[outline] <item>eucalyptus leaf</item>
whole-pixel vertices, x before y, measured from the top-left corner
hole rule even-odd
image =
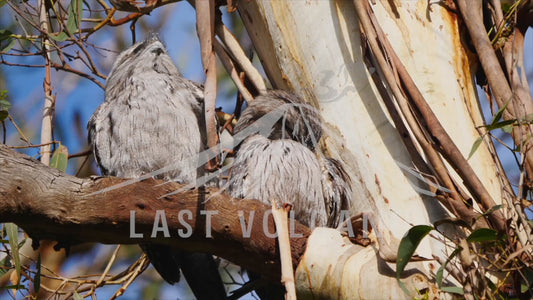
[[[405,293],[409,296],[409,292],[403,283],[400,279],[401,275],[414,253],[416,249],[421,241],[427,234],[434,229],[432,226],[422,225],[418,225],[411,228],[405,235],[400,242],[397,257],[396,272],[396,276],[399,284]]]
[[[63,145],[59,145],[59,147],[55,150],[53,154],[50,162],[50,166],[64,172],[66,171],[68,163],[68,151],[67,147]]]
[[[481,144],[483,140],[483,137],[478,137],[473,144],[468,157],[467,160],[469,160],[473,155],[479,147]]]
[[[463,288],[459,287],[442,287],[441,290],[448,293],[452,293],[462,295],[464,295],[464,291]]]
[[[9,240],[9,245],[10,243],[12,257],[19,280],[20,280],[21,268],[19,253],[18,238],[18,227],[16,224],[10,223],[6,223],[5,226],[7,235]]]
[[[498,232],[492,229],[486,228],[480,228],[471,233],[467,238],[468,243],[469,242],[482,242],[498,240],[497,239],[499,235]]]

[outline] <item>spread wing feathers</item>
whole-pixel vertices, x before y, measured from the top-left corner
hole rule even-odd
[[[348,210],[350,206],[352,194],[349,176],[346,172],[341,162],[332,158],[319,158],[322,169],[322,185],[324,197],[324,201],[326,208],[326,212],[328,217],[327,224],[328,227],[336,228],[339,224],[340,214],[341,210]]]
[[[270,140],[260,135],[254,135],[245,140],[236,155],[227,188],[230,194],[234,197],[260,200],[270,206],[272,198],[276,200],[279,206],[285,203],[291,204],[295,213],[295,219],[308,226],[325,226],[327,220],[326,209],[323,199],[323,193],[321,183],[321,169],[314,153],[300,143],[290,140],[283,139],[279,140]]]

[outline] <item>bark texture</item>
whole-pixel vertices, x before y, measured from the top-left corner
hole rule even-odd
[[[55,169],[46,166],[27,156],[0,145],[0,222],[13,222],[23,228],[34,240],[45,239],[58,241],[61,247],[84,242],[94,242],[106,244],[134,244],[150,241],[173,246],[184,250],[211,253],[225,258],[237,264],[272,278],[280,278],[276,240],[265,235],[263,228],[263,217],[269,207],[256,200],[242,200],[220,193],[216,189],[192,190],[169,196],[163,196],[182,187],[178,184],[150,179],[138,182],[115,178],[96,178],[82,179],[67,175]],[[296,266],[305,250],[307,238],[311,230],[296,222],[294,232],[302,236],[291,238],[291,247],[294,266]],[[165,238],[160,231],[155,240],[151,236],[156,210],[164,210],[171,238]],[[179,217],[180,211],[190,211],[191,215],[183,214],[182,218],[190,227],[192,234],[189,238],[179,238],[179,230],[188,230]],[[144,234],[144,238],[130,238],[130,210],[135,212],[135,232]],[[200,213],[203,210],[217,213],[211,216],[211,237],[206,237],[206,215]],[[244,215],[246,225],[252,226],[250,238],[244,237],[239,215]],[[275,232],[272,216],[267,213],[267,227],[270,234]],[[251,221],[251,211],[254,216]]]

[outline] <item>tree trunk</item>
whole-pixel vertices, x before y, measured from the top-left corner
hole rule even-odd
[[[267,75],[275,88],[294,90],[318,108],[328,125],[323,151],[343,160],[349,167],[354,192],[352,213],[372,210],[382,227],[381,235],[393,245],[404,235],[413,224],[429,224],[450,216],[427,184],[431,179],[421,180],[413,175],[417,159],[411,153],[423,153],[418,142],[412,142],[412,131],[402,133],[375,84],[365,62],[366,45],[362,45],[361,32],[354,3],[347,1],[239,1],[238,9],[262,62]],[[476,127],[484,124],[473,78],[472,55],[463,47],[458,16],[439,5],[428,6],[428,1],[375,1],[371,8],[387,37],[432,110],[464,157],[468,156],[473,144],[480,135]],[[350,290],[336,293],[339,297],[382,298],[406,295],[393,289],[396,285],[393,273],[377,267],[375,253],[367,249],[358,249],[350,259],[357,267],[348,264],[343,268],[365,276],[352,276],[343,286],[340,282],[348,277],[338,270],[340,254],[330,261],[334,278],[306,272],[313,264],[300,265],[296,276],[300,287],[312,287],[314,297],[317,288],[334,284]],[[499,204],[502,200],[503,185],[498,176],[498,161],[491,153],[493,145],[483,143],[472,158],[468,161],[492,198]],[[441,242],[425,239],[416,251],[423,257],[442,256],[446,252]],[[462,180],[450,166],[446,164],[458,189],[468,192]],[[434,262],[416,266],[420,272],[436,271]],[[322,256],[324,260],[329,252],[323,240]],[[322,295],[332,295],[332,290],[328,290]]]

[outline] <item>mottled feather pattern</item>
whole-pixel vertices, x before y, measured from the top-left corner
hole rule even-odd
[[[121,53],[114,64],[106,84],[105,101],[95,112],[88,123],[89,141],[93,148],[94,154],[103,174],[127,178],[137,178],[164,168],[156,178],[188,184],[196,182],[197,175],[198,153],[204,149],[203,134],[205,122],[203,112],[203,90],[201,86],[182,77],[156,34],[146,40],[132,46]],[[175,249],[167,246],[147,243],[141,246],[160,275],[171,284],[180,281],[180,267],[197,299],[226,299],[226,293],[218,272],[217,266],[210,254],[192,253]]]
[[[89,122],[89,139],[95,150],[97,160],[105,174],[127,178],[135,178],[167,166],[175,166],[174,170],[162,174],[159,178],[186,183],[194,182],[196,177],[197,155],[202,149],[200,131],[197,116],[199,112],[203,111],[201,99],[202,91],[199,86],[181,76],[161,42],[148,39],[133,46],[119,55],[108,78],[106,89],[106,100],[93,115]],[[146,103],[157,103],[151,105]]]
[[[340,161],[330,158],[323,158],[315,148],[322,135],[322,131],[320,115],[316,109],[305,103],[303,99],[292,93],[275,90],[256,97],[244,111],[235,128],[235,133],[241,132],[265,115],[277,109],[284,108],[284,115],[272,128],[268,137],[256,134],[247,137],[238,148],[227,187],[230,194],[235,197],[259,199],[269,206],[273,198],[279,206],[286,203],[292,204],[296,220],[308,226],[323,226],[336,227],[339,221],[340,210],[348,208],[351,196],[349,178]]]
[[[254,135],[244,141],[240,148],[232,169],[229,190],[233,196],[243,198],[264,200],[265,204],[270,204],[270,199],[275,199],[278,206],[288,203],[293,204],[295,211],[295,218],[306,225],[326,226],[326,213],[321,186],[321,173],[321,169],[314,153],[306,147],[296,141],[285,139],[271,140],[260,135]]]
[[[320,140],[322,133],[320,115],[316,109],[304,102],[303,99],[291,93],[280,90],[271,90],[264,95],[260,95],[251,103],[248,106],[235,127],[234,132],[239,133],[247,127],[251,125],[260,118],[276,109],[283,109],[283,117],[273,127],[269,139],[292,139],[303,144],[313,151],[316,147],[316,143]]]

